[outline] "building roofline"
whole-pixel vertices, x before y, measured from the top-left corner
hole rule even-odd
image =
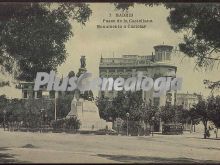
[[[172,49],[173,49],[173,46],[167,45],[157,45],[152,48],[156,49],[162,47],[166,47]]]
[[[169,67],[177,69],[177,66],[169,65],[163,65],[159,64],[161,65],[147,65],[137,66],[139,65],[133,66],[122,66],[124,65],[118,66],[111,66],[113,65],[109,66],[99,66],[99,69],[104,68],[136,68],[151,67],[162,67],[160,66],[165,67]]]

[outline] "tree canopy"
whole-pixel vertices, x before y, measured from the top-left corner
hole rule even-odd
[[[220,5],[216,3],[143,3],[143,5],[151,7],[157,5],[164,5],[170,11],[167,20],[172,30],[177,33],[181,32],[184,33],[183,42],[179,43],[179,47],[181,52],[185,53],[187,56],[195,58],[199,67],[208,67],[212,66],[216,61],[220,63],[220,57],[218,53],[220,52],[220,34],[219,30],[220,26]],[[128,10],[130,7],[134,7],[134,3],[128,3],[126,4],[122,3],[115,3],[116,9]]]
[[[219,30],[220,26],[220,5],[213,3],[198,3],[170,4],[168,3],[164,5],[170,9],[170,14],[167,19],[170,25],[171,29],[177,32],[183,32],[184,34],[183,42],[178,44],[181,51],[190,57],[194,57],[196,59],[198,67],[212,67],[215,61],[220,62],[220,57],[218,53],[220,52],[220,34]]]
[[[45,3],[27,3],[23,4],[15,3],[2,3],[0,6],[0,26],[1,30],[0,35],[0,64],[4,67],[6,72],[12,73],[16,64],[16,71],[15,78],[19,80],[32,81],[34,78],[37,72],[41,71],[48,72],[55,69],[66,60],[67,54],[65,47],[65,43],[72,35],[70,20],[71,18],[84,25],[89,18],[92,12],[88,5],[83,3],[61,3],[56,6],[50,7],[50,5]]]

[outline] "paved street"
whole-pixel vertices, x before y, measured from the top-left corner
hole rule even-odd
[[[4,132],[1,128],[0,133],[0,162],[10,163],[13,162],[23,163],[28,162],[41,163],[45,162],[50,163],[72,163],[112,163],[116,162],[121,163],[125,162],[130,163],[138,162],[141,163],[184,163],[193,163],[197,162],[202,163],[220,163],[220,140],[210,139],[202,139],[202,134],[191,134],[187,133],[183,135],[161,135],[157,134],[153,136],[141,137],[112,136],[108,135],[84,135],[76,134],[54,133],[36,133],[14,132]]]

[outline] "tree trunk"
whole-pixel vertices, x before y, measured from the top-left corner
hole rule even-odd
[[[190,133],[194,132],[193,131],[193,126],[192,121],[191,119],[190,128]]]
[[[218,128],[216,128],[216,138],[218,138]]]
[[[207,137],[207,122],[204,122],[204,139],[208,138]]]

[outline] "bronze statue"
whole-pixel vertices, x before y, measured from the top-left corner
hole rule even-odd
[[[85,56],[81,56],[80,63],[81,61],[81,68],[85,68],[86,66],[86,60]]]

